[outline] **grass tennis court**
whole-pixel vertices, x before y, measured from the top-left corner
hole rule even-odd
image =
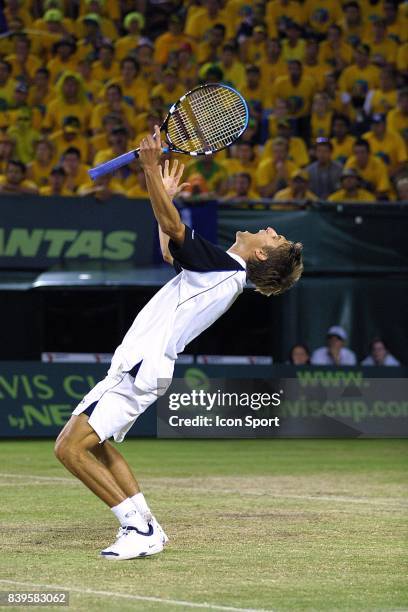
[[[29,584],[70,588],[70,610],[170,611],[195,609],[259,609],[279,611],[306,610],[407,610],[408,599],[405,558],[407,538],[407,441],[398,440],[308,440],[198,441],[127,440],[120,448],[138,474],[148,501],[172,540],[163,554],[144,559],[112,563],[98,558],[99,550],[112,542],[118,525],[109,510],[54,460],[52,441],[0,442],[1,529],[0,590],[30,590]]]

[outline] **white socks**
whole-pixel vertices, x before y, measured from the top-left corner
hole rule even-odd
[[[138,510],[133,502],[129,497],[122,502],[116,506],[112,507],[111,510],[115,515],[118,520],[122,526],[132,526],[145,532],[148,528],[147,522],[142,514]]]
[[[152,518],[152,514],[150,509],[147,504],[145,499],[143,493],[140,492],[129,498],[133,503],[137,510],[148,523]]]

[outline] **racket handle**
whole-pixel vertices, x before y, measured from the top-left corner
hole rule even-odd
[[[138,150],[133,150],[101,164],[89,170],[88,172],[92,180],[95,180],[101,176],[106,174],[111,173],[124,166],[134,161],[138,156]]]

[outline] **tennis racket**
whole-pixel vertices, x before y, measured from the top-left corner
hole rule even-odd
[[[248,125],[249,113],[248,106],[242,95],[230,86],[218,84],[206,84],[197,87],[183,95],[170,109],[166,118],[159,129],[165,132],[165,139],[169,148],[173,151],[194,156],[212,154],[229,146],[240,137]],[[88,171],[93,180],[108,173],[111,173],[135,160],[139,154],[139,148],[96,166]]]

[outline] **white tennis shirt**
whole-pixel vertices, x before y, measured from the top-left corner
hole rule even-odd
[[[175,361],[186,345],[206,329],[227,311],[243,290],[246,283],[246,263],[239,255],[228,253],[203,238],[186,226],[184,243],[179,247],[170,240],[169,246],[178,275],[162,287],[139,313],[114,354],[108,375],[115,375],[132,370],[136,365],[141,364],[135,380],[136,387],[142,391],[164,393],[172,377]],[[158,379],[167,379],[168,382],[158,382]]]

